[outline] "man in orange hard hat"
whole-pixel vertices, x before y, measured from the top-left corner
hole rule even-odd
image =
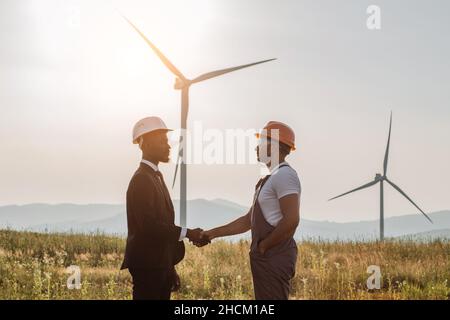
[[[159,117],[147,117],[137,122],[133,130],[133,143],[138,144],[142,152],[142,159],[129,184],[126,196],[127,222],[128,232],[124,259],[121,269],[128,269],[132,277],[133,283],[133,300],[150,299],[164,300],[170,299],[171,291],[176,291],[180,285],[180,280],[174,267],[184,258],[185,250],[183,241],[185,237],[199,246],[204,245],[208,242],[201,240],[201,229],[188,229],[174,225],[174,208],[170,195],[158,166],[160,162],[165,163],[169,161],[170,146],[168,143],[167,132],[171,131]]]
[[[290,283],[295,274],[297,255],[297,247],[293,237],[300,220],[300,201],[301,187],[297,172],[284,160],[295,148],[295,133],[287,124],[271,120],[257,136],[259,142],[256,149],[258,161],[264,163],[270,171],[270,174],[259,180],[256,186],[252,205],[249,211],[244,215],[230,223],[201,233],[206,239],[211,240],[215,238],[239,234],[251,230],[252,238],[250,253],[251,268],[253,279],[255,299],[270,300],[289,299]]]

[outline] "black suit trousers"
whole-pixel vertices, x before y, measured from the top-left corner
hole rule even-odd
[[[132,277],[133,283],[133,300],[169,300],[170,298],[173,281],[173,268],[129,268],[129,271]]]

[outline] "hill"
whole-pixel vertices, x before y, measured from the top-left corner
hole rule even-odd
[[[69,232],[88,233],[97,231],[108,234],[126,236],[126,213],[124,205],[96,204],[77,205],[73,204],[30,204],[18,206],[6,206],[0,207],[0,228],[9,228],[15,230],[24,230],[44,232]],[[296,240],[313,239],[318,239],[330,241],[338,240],[349,241],[362,241],[375,240],[378,236],[378,221],[363,221],[342,223],[301,219],[301,224],[295,235]],[[189,200],[187,205],[188,211],[188,226],[208,229],[231,221],[249,210],[247,208],[223,199],[208,200],[202,199]],[[385,219],[385,229],[386,237],[401,237],[416,234],[415,238],[428,238],[427,233],[450,228],[450,211],[442,211],[429,214],[434,223],[430,223],[419,214],[414,214],[395,217]],[[232,240],[249,238],[247,234],[230,238]],[[179,206],[178,200],[173,202],[177,213]],[[449,239],[448,233],[441,233],[442,238]]]

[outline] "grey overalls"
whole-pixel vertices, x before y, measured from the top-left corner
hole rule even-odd
[[[290,280],[295,276],[295,268],[297,257],[297,248],[295,240],[292,237],[284,241],[269,249],[262,255],[258,250],[258,243],[269,235],[275,228],[266,221],[261,210],[258,199],[259,194],[262,187],[271,176],[269,175],[260,180],[255,188],[255,194],[251,211],[251,228],[252,240],[250,254],[251,269],[253,278],[254,292],[256,300],[287,300],[289,296],[290,284]],[[287,164],[279,167],[287,166]]]

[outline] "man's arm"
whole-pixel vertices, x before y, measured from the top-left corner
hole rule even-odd
[[[268,237],[260,241],[258,247],[259,251],[264,254],[268,250],[283,241],[293,236],[298,225],[300,220],[299,211],[300,213],[300,199],[299,194],[289,194],[279,199],[281,211],[283,215],[283,217],[275,228],[268,236]]]
[[[251,226],[250,213],[251,208],[246,214],[242,216],[228,224],[206,231],[202,233],[204,237],[206,237],[211,240],[215,238],[233,235],[240,234],[250,230]]]

